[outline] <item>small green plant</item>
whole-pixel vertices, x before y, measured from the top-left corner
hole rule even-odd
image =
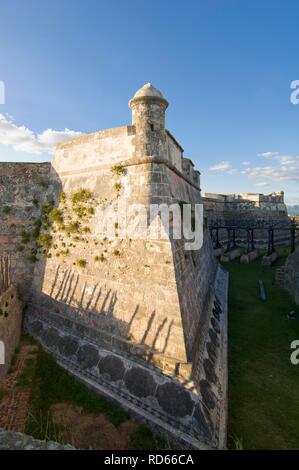
[[[23,252],[25,247],[22,245],[18,245],[17,250],[19,252]]]
[[[83,227],[82,231],[85,233],[90,233],[91,231],[89,227],[88,226],[84,226],[86,227]]]
[[[101,261],[99,262],[104,262],[106,259],[102,253],[100,256],[95,256],[95,259],[94,257],[95,262]]]
[[[120,251],[118,250],[114,250],[112,254],[114,254],[112,255],[116,257],[120,256]]]
[[[55,201],[51,200],[46,204],[44,204],[41,208],[41,214],[43,217],[45,222],[49,221],[48,220],[48,217],[50,213],[54,207],[54,202]]]
[[[63,224],[63,217],[62,213],[59,209],[55,208],[54,208],[50,211],[49,216],[51,221],[59,224]]]
[[[86,260],[82,259],[80,259],[76,261],[76,263],[79,267],[84,268],[85,268],[87,264]]]
[[[116,182],[114,185],[114,187],[115,191],[119,194],[122,188],[122,184],[120,182]]]
[[[52,244],[52,236],[48,234],[41,234],[38,239],[38,242],[41,247],[48,249],[50,249],[50,248]]]
[[[25,245],[29,243],[30,239],[31,238],[29,233],[24,230],[23,230],[21,234],[22,242],[23,245]]]
[[[239,438],[239,437],[235,435],[232,435],[230,436],[234,446],[235,450],[244,450],[243,442],[242,438]]]
[[[73,211],[77,216],[80,219],[84,218],[86,216],[86,212],[85,207],[81,206],[73,206],[72,211],[73,209]]]
[[[90,215],[94,215],[95,212],[93,207],[88,207],[87,209],[87,213]]]
[[[59,253],[63,256],[69,256],[70,252],[70,250],[68,249],[64,250],[63,250]]]
[[[60,202],[65,203],[67,198],[66,199],[66,194],[65,192],[61,192],[59,198]]]
[[[38,208],[39,202],[40,201],[36,198],[35,197],[32,201],[32,202],[36,208],[37,206]]]
[[[32,237],[35,239],[37,239],[39,237],[42,225],[42,220],[40,219],[36,219],[34,223],[34,229],[32,233]]]
[[[80,225],[78,221],[73,221],[75,222],[71,222],[66,225],[65,230],[67,234],[67,235],[71,235],[73,233],[78,233],[79,231]]]
[[[32,262],[30,263],[35,263],[39,260],[38,259],[35,254],[33,254],[28,257],[28,261]]]
[[[111,172],[115,175],[121,176],[119,175],[125,175],[127,172],[126,168],[125,168],[121,165],[115,165],[111,168]]]
[[[12,210],[12,208],[8,206],[7,206],[3,208],[3,213],[6,215],[10,214]]]
[[[72,193],[71,197],[71,201],[73,205],[84,202],[88,202],[92,197],[92,193],[89,190],[82,188],[80,190],[73,193]]]

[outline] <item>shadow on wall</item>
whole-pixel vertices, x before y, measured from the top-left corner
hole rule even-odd
[[[80,299],[77,305],[73,305],[80,279],[79,273],[75,272],[70,269],[65,271],[61,281],[58,281],[58,275],[61,265],[57,265],[56,274],[52,283],[50,295],[45,294],[41,291],[33,291],[28,307],[30,313],[49,316],[55,314],[82,324],[94,332],[98,332],[98,337],[114,337],[114,346],[118,349],[124,349],[123,341],[127,341],[136,346],[140,346],[144,353],[149,360],[157,350],[156,345],[163,333],[164,345],[159,350],[160,355],[166,352],[171,333],[173,326],[173,320],[166,326],[168,322],[167,316],[160,323],[150,342],[148,338],[152,325],[156,317],[156,311],[152,312],[147,320],[147,324],[139,340],[135,339],[132,329],[133,324],[141,307],[137,304],[128,322],[119,319],[115,317],[114,313],[118,302],[117,291],[108,290],[104,293],[101,285],[97,284],[94,286],[90,295],[87,292],[87,284],[85,283],[83,290],[80,294]]]
[[[141,308],[140,304],[136,302],[135,307],[131,305],[126,310],[126,320],[122,319],[119,313],[123,308],[123,302],[119,304],[118,291],[110,288],[100,282],[94,284],[94,280],[89,278],[86,274],[71,266],[71,261],[67,261],[68,264],[61,263],[57,264],[55,255],[50,260],[45,256],[40,256],[35,266],[34,273],[34,279],[27,311],[33,314],[39,311],[49,315],[55,313],[71,320],[83,323],[87,326],[96,330],[104,335],[119,337],[115,344],[123,348],[122,341],[128,341],[143,352],[148,359],[154,354],[166,354],[175,322],[166,315],[162,317],[154,310],[145,317],[140,314]],[[57,173],[52,167],[51,174],[54,191],[54,203],[53,208],[58,209],[60,204],[60,195],[62,191],[62,183]],[[74,248],[74,256],[77,256],[77,248]],[[118,305],[118,314],[116,318],[115,312]],[[44,290],[45,280],[48,286]],[[46,267],[48,261],[51,268]]]

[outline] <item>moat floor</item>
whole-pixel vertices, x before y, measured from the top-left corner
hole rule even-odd
[[[230,273],[229,310],[229,329],[228,333],[229,355],[229,447],[243,449],[299,449],[299,366],[292,365],[290,361],[290,343],[299,338],[299,309],[288,294],[275,284],[275,270],[282,260],[270,268],[262,268],[259,260],[250,265],[241,265],[237,262],[226,264],[225,267]],[[267,299],[264,303],[259,299],[258,280],[263,279],[265,286]],[[296,320],[287,320],[287,313],[295,309]]]
[[[20,347],[15,356],[11,369],[6,377],[0,383],[0,427],[7,430],[22,432],[41,440],[54,441],[64,444],[72,444],[75,448],[84,449],[113,449],[118,450],[133,449],[162,449],[169,448],[169,444],[151,433],[148,429],[128,416],[120,408],[89,390],[56,364],[55,360],[38,346],[29,336],[22,336]]]

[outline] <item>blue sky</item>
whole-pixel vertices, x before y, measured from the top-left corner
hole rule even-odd
[[[299,41],[299,2],[295,0],[278,1],[272,0],[106,0],[2,0],[0,6],[0,80],[5,83],[5,104],[0,104],[0,161],[42,161],[50,159],[53,144],[80,131],[84,133],[131,123],[131,115],[127,103],[137,89],[149,81],[162,91],[171,104],[167,112],[167,126],[184,147],[186,157],[192,158],[202,173],[202,192],[267,192],[285,189],[288,204],[299,203],[299,106],[290,103],[291,82],[299,79],[298,45]]]

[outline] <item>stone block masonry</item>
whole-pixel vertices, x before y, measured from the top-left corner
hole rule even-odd
[[[224,421],[220,419],[226,406],[226,356],[223,351],[226,339],[226,273],[220,269],[214,255],[208,230],[204,228],[202,248],[194,251],[185,250],[184,241],[175,239],[166,230],[159,214],[157,218],[163,237],[154,239],[148,235],[142,239],[119,237],[119,223],[114,221],[114,238],[98,237],[99,225],[106,217],[111,206],[116,212],[120,204],[127,207],[141,203],[148,210],[151,204],[201,205],[200,175],[189,158],[183,158],[183,149],[170,132],[165,129],[165,113],[168,103],[158,90],[148,83],[137,92],[129,103],[132,113],[132,125],[97,132],[58,145],[52,164],[38,166],[3,166],[11,180],[8,186],[3,181],[2,200],[4,219],[2,251],[11,254],[13,278],[17,278],[22,296],[27,299],[26,324],[28,331],[72,373],[88,384],[163,431],[173,435],[182,432],[184,445],[199,447],[203,444],[214,447],[223,441]],[[136,222],[134,213],[127,224]],[[27,192],[19,188],[27,183]],[[6,209],[8,198],[11,207]]]
[[[210,226],[224,225],[236,225],[236,242],[239,247],[247,247],[247,231],[238,227],[250,225],[257,227],[263,223],[273,225],[281,228],[286,227],[290,224],[286,206],[284,202],[284,194],[282,190],[281,192],[273,193],[266,195],[258,193],[230,194],[217,194],[205,193],[203,200],[205,215]],[[268,230],[260,228],[254,228],[254,242],[256,248],[267,248],[268,240]],[[274,233],[275,246],[290,246],[291,240],[290,230],[280,230],[276,229]],[[222,247],[226,247],[228,236],[227,229],[219,229],[218,239]]]
[[[0,378],[3,377],[9,368],[11,363],[12,357],[19,343],[21,331],[22,317],[22,304],[18,297],[17,289],[13,286],[10,286],[0,297],[0,341],[4,344],[5,356],[5,364],[0,365]]]
[[[0,258],[9,260],[9,275],[14,284],[18,286],[20,295],[24,299],[28,298],[33,277],[35,255],[32,251],[37,222],[40,218],[40,214],[41,206],[46,202],[48,198],[52,198],[55,191],[53,184],[50,184],[50,163],[34,164],[36,163],[0,163]]]
[[[292,294],[296,302],[299,306],[299,247],[297,247],[296,251],[288,257],[285,265],[284,274],[284,279],[283,283],[287,290]]]

